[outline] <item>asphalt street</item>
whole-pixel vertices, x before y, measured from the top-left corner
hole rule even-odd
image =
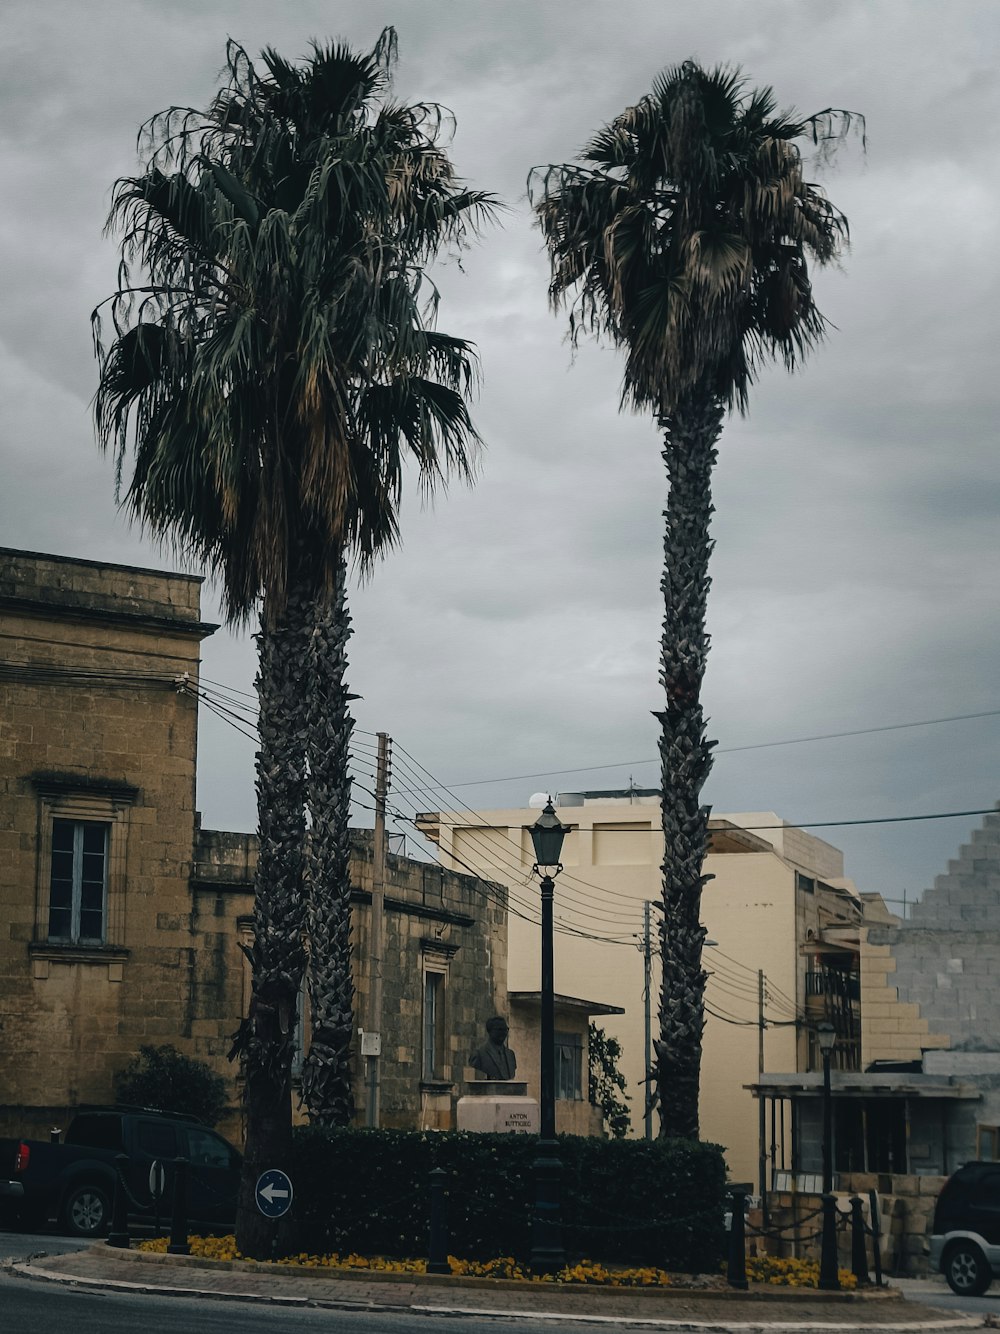
[[[900,1288],[908,1299],[934,1308],[971,1315],[1000,1317],[1000,1280],[996,1280],[986,1295],[982,1297],[960,1297],[952,1293],[941,1279],[893,1279],[891,1284]]]
[[[91,1243],[88,1241],[39,1232],[27,1233],[0,1230],[0,1264],[13,1260],[23,1260],[40,1253],[51,1255],[60,1255],[86,1249]]]
[[[397,1314],[367,1311],[353,1312],[253,1306],[235,1302],[90,1291],[0,1275],[0,1327],[12,1334],[131,1334],[189,1334],[196,1329],[199,1334],[276,1334],[280,1331],[335,1331],[339,1334],[400,1334],[414,1330],[452,1334],[482,1334],[483,1328],[496,1326],[522,1334],[551,1334],[553,1321],[505,1316],[495,1321],[486,1316],[427,1315],[405,1312]],[[616,1322],[585,1323],[573,1320],[573,1334],[606,1334]]]

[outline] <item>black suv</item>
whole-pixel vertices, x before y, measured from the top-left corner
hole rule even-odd
[[[942,1190],[936,1205],[930,1247],[930,1262],[932,1269],[943,1273],[952,1291],[960,1295],[982,1295],[989,1287],[994,1275],[1000,1275],[1000,1162],[972,1162],[965,1165],[949,1178]]]
[[[127,1158],[126,1184],[141,1217],[154,1212],[151,1200],[154,1161],[169,1166],[179,1156],[188,1160],[187,1209],[189,1224],[229,1228],[235,1215],[242,1160],[240,1153],[218,1134],[192,1117],[153,1109],[121,1106],[80,1108],[61,1143],[28,1139],[0,1140],[0,1210],[17,1214],[23,1223],[40,1225],[55,1217],[74,1235],[94,1236],[108,1230],[121,1153]],[[162,1203],[163,1217],[169,1219],[173,1184],[167,1171],[167,1191]]]

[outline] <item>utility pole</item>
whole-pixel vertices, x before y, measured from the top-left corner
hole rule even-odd
[[[763,969],[758,969],[758,1121],[759,1185],[764,1226],[768,1227],[768,1212],[766,1196],[767,1183],[766,1178],[766,1110],[762,1087],[765,1064],[764,1055],[765,1016],[764,1012],[765,998],[765,975]]]
[[[649,1080],[651,1069],[651,945],[650,901],[643,901],[643,954],[644,976],[644,1057],[647,1078],[644,1123],[644,1135],[646,1140],[653,1140],[652,1120],[652,1110],[650,1096],[652,1089]]]
[[[367,1125],[376,1129],[380,1123],[380,1065],[383,1010],[384,902],[384,890],[386,859],[386,803],[388,790],[390,741],[386,733],[378,732],[378,752],[375,791],[375,818],[373,844],[372,896],[370,918],[370,958],[369,1031],[363,1035],[363,1049],[367,1049],[367,1072],[368,1094]]]

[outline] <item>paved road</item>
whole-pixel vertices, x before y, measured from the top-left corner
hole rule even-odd
[[[1000,1280],[995,1280],[991,1288],[984,1297],[960,1297],[953,1294],[942,1279],[894,1279],[890,1283],[900,1288],[908,1299],[938,1309],[972,1315],[1000,1317]]]
[[[482,1334],[485,1329],[500,1329],[517,1334],[552,1334],[553,1321],[511,1317],[495,1322],[487,1317],[426,1316],[408,1312],[398,1314],[259,1307],[220,1301],[87,1291],[0,1275],[0,1308],[3,1328],[21,1334],[64,1334],[135,1334],[137,1328],[148,1334],[248,1334],[379,1334]],[[608,1334],[615,1325],[609,1321],[592,1324],[573,1321],[572,1334]]]
[[[9,1260],[23,1260],[33,1255],[44,1253],[49,1255],[64,1254],[85,1249],[90,1245],[88,1241],[39,1232],[23,1233],[0,1230],[0,1263]]]

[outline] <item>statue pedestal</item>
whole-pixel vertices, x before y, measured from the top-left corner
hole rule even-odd
[[[484,1133],[524,1133],[537,1135],[540,1127],[538,1100],[526,1096],[527,1084],[523,1081],[478,1080],[467,1084],[465,1095],[458,1100],[456,1108],[456,1129]]]

